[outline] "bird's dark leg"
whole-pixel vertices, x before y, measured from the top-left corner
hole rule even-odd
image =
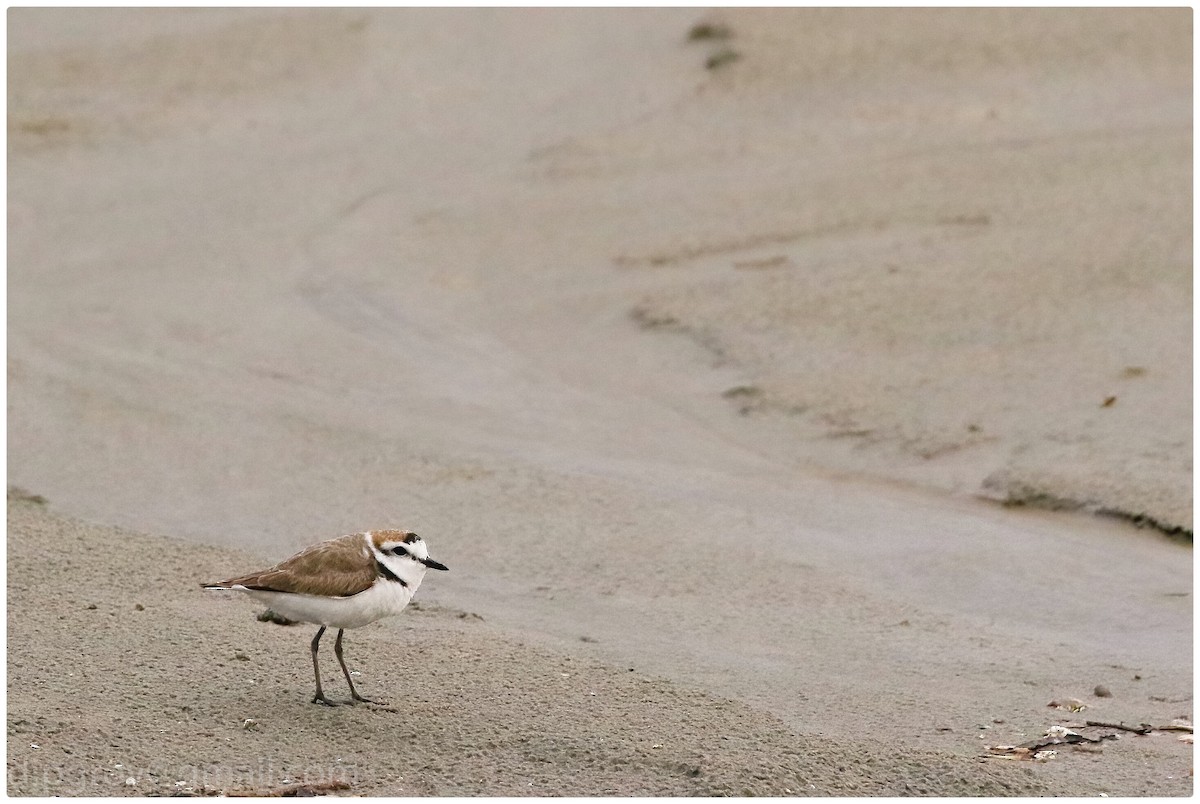
[[[356,701],[371,703],[378,703],[378,702],[359,695],[354,686],[349,672],[343,660],[342,643],[342,637],[345,629],[339,629],[335,645],[335,654],[344,673],[350,690],[352,699]]]
[[[326,630],[326,626],[321,626],[311,642],[311,649],[316,686],[315,694],[312,700],[313,703],[320,703],[329,706],[336,706],[337,704],[327,699],[324,695],[322,689],[318,660],[318,650],[320,640]],[[338,651],[340,660],[340,650]]]

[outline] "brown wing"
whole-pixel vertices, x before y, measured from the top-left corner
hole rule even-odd
[[[212,586],[229,587],[238,585],[257,590],[332,596],[347,596],[357,594],[371,587],[377,576],[374,555],[363,555],[368,549],[362,534],[351,534],[314,545],[266,570],[227,580]]]

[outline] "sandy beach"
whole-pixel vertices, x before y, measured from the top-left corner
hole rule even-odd
[[[98,10],[14,9],[9,12],[8,792],[14,795],[316,792],[347,795],[1191,795],[1192,685],[1192,91],[1191,10]],[[348,662],[387,706],[311,706],[310,627],[258,623],[252,601],[202,593],[198,583],[266,566],[319,539],[384,526],[418,530],[452,571],[428,579],[408,612],[347,634]],[[988,749],[1035,741],[1060,723],[1095,741],[1020,760]],[[1156,727],[1148,734],[1088,725],[1086,721]],[[329,688],[344,695],[332,656],[325,656]]]
[[[383,627],[354,632],[346,647],[362,688],[385,698],[401,684],[408,693],[387,705],[328,708],[309,705],[312,682],[306,655],[312,628],[259,623],[248,605],[188,588],[195,572],[217,573],[254,557],[65,520],[32,503],[16,501],[9,509],[10,553],[10,609],[25,614],[10,627],[9,785],[11,794],[54,795],[265,793],[295,785],[345,783],[347,793],[363,795],[898,795],[939,791],[961,795],[1035,793],[1045,789],[1034,775],[917,749],[872,747],[794,732],[769,713],[628,668],[524,644],[471,612],[425,604]],[[57,562],[53,544],[63,537],[98,560]],[[99,590],[88,581],[100,574],[128,579],[124,587]],[[132,554],[168,556],[157,566],[142,562],[129,572]],[[52,609],[39,604],[48,594],[61,603]],[[348,698],[328,677],[331,696]]]

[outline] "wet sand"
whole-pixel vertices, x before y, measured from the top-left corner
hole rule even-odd
[[[10,11],[9,481],[50,502],[9,501],[9,788],[11,793],[168,791],[180,780],[226,791],[274,788],[349,765],[350,793],[1190,794],[1191,748],[1164,731],[1030,763],[981,758],[984,745],[1021,743],[1078,718],[1162,725],[1192,713],[1191,486],[1191,50],[1187,10],[929,12],[467,11]],[[307,629],[258,624],[251,603],[202,596],[198,582],[262,566],[322,538],[379,526],[417,529],[453,571],[420,589],[421,609],[350,634],[347,651],[375,691],[418,680],[410,712],[309,706]],[[687,39],[701,20],[727,26],[733,37]],[[1066,696],[1087,701],[1082,714],[1046,708]],[[52,562],[49,544],[88,544]]]

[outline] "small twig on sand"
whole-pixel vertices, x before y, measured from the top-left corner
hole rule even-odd
[[[227,794],[231,797],[302,797],[320,795],[328,792],[341,791],[350,789],[349,783],[337,779],[321,782],[301,783],[279,788],[264,790],[250,790],[231,792]]]
[[[1162,731],[1178,731],[1190,733],[1193,733],[1193,728],[1194,727],[1180,724],[1178,725],[1172,725],[1155,727],[1155,730]]]
[[[1138,734],[1143,735],[1150,733],[1155,728],[1148,724],[1144,723],[1136,727],[1126,725],[1122,723],[1112,723],[1088,720],[1085,721],[1087,726],[1113,728]]]
[[[1107,739],[1115,738],[1115,735],[1103,735],[1098,738],[1092,738],[1073,733],[1062,736],[1048,736],[1022,744],[1017,747],[1036,751],[1047,747],[1059,745],[1076,745],[1084,743],[1098,744]]]

